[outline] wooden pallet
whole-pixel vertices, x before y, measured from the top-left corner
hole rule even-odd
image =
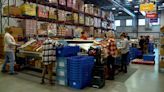
[[[134,61],[133,59],[131,63],[133,64],[137,64],[148,65],[155,65],[155,61],[145,61],[142,59],[134,59]]]

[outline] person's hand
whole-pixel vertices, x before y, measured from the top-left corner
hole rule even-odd
[[[20,47],[22,45],[20,44],[16,44],[17,47]]]

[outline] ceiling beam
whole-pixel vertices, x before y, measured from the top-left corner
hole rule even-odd
[[[115,0],[108,0],[111,2],[115,5],[119,7],[121,9],[128,14],[133,17],[136,17],[136,15],[126,8],[119,3]]]

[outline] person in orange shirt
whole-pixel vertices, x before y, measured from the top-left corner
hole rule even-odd
[[[86,36],[85,32],[81,32],[81,36],[80,39],[87,40],[87,36]]]

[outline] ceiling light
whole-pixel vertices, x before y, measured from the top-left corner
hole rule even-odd
[[[136,13],[138,13],[138,11],[133,11]]]
[[[134,0],[129,0],[127,1],[132,2]]]
[[[122,12],[119,12],[119,14],[122,14]]]
[[[113,9],[112,7],[112,10],[116,10],[115,6]]]
[[[135,6],[133,7],[135,8],[139,8],[139,6],[137,5]]]

